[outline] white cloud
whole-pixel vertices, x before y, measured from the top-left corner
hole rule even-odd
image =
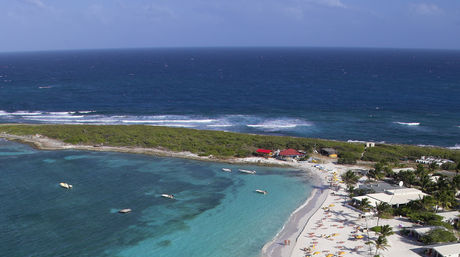
[[[40,8],[44,8],[47,6],[40,0],[25,0],[26,3],[33,5]]]
[[[421,3],[419,4],[413,4],[411,7],[412,11],[420,15],[435,15],[440,14],[443,12],[441,8],[434,4]]]
[[[325,6],[329,7],[340,8],[347,8],[347,6],[340,0],[310,0],[309,2],[315,3],[316,4]]]

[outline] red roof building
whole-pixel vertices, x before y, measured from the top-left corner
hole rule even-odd
[[[262,154],[270,154],[272,151],[273,150],[263,149],[259,149],[255,152]]]
[[[272,150],[264,149],[257,149],[256,153],[257,152],[260,153],[269,154],[273,151]]]
[[[288,157],[292,157],[300,156],[304,155],[302,154],[301,153],[294,149],[288,149],[281,151],[279,154],[279,156]]]

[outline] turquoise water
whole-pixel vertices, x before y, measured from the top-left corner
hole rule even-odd
[[[221,171],[221,167],[229,167],[236,171],[240,166],[129,154],[76,151],[37,151],[25,145],[0,140],[0,243],[0,256],[155,256],[258,256],[263,245],[274,237],[294,209],[306,200],[311,190],[308,177],[299,171],[276,168],[245,166],[257,170],[257,175],[244,175],[236,172],[226,173]],[[68,182],[75,187],[71,190],[64,190],[58,186],[58,182]],[[159,197],[161,193],[175,194],[177,200],[170,200]],[[121,208],[131,208],[134,212],[124,215],[116,213]],[[254,192],[258,188],[269,190],[269,194],[261,195]]]

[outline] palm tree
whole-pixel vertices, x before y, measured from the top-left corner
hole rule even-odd
[[[439,202],[444,211],[445,210],[449,208],[452,207],[452,202],[456,201],[454,196],[453,191],[446,189],[443,190],[439,191],[435,194],[435,200],[436,198]]]
[[[373,169],[369,171],[367,176],[370,178],[377,179],[375,180],[380,180],[384,178],[385,174],[381,171]]]
[[[391,226],[389,225],[385,225],[381,227],[380,232],[379,231],[380,236],[386,237],[394,234],[394,233]]]
[[[349,170],[344,174],[342,175],[342,179],[348,186],[356,184],[359,178],[353,171]]]
[[[437,210],[437,207],[439,203],[439,201],[432,196],[428,195],[426,196],[424,196],[421,200],[417,200],[416,202],[419,208],[424,210],[427,211],[432,211],[435,206]],[[435,211],[436,213],[436,210]]]
[[[377,213],[378,220],[377,221],[377,226],[378,226],[380,218],[391,209],[391,207],[388,203],[382,202],[381,202],[376,205],[375,209]]]
[[[350,184],[347,188],[347,192],[349,193],[349,197],[352,198],[353,198],[355,194],[354,190],[355,192],[355,187],[351,185]]]
[[[359,207],[361,210],[366,211],[370,209],[371,207],[370,203],[368,198],[363,198],[360,202]]]
[[[388,241],[385,236],[380,236],[375,240],[373,240],[366,243],[366,244],[370,244],[374,245],[376,249],[375,254],[376,255],[377,255],[379,250],[386,250],[388,246],[389,247]]]
[[[430,188],[433,183],[428,175],[424,174],[420,176],[419,183],[421,187],[422,191],[427,192],[429,188]]]

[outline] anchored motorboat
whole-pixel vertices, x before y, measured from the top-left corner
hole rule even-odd
[[[222,168],[222,171],[227,172],[232,172],[232,170],[228,168]]]
[[[161,196],[165,198],[171,199],[175,199],[174,195],[170,194],[162,194]]]
[[[238,170],[242,173],[249,174],[256,174],[256,172],[257,171],[253,170],[240,169]]]
[[[64,182],[62,182],[58,184],[63,188],[70,189],[72,188],[72,185],[69,184]]]
[[[267,194],[268,192],[264,190],[258,189],[254,191],[258,192],[257,193],[263,194]]]
[[[132,211],[133,210],[128,208],[126,209],[122,209],[117,212],[122,213],[125,214],[123,213],[128,213]]]

